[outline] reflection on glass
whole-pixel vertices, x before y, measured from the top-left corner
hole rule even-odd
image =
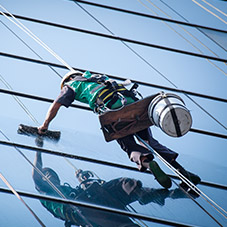
[[[161,205],[159,206],[164,206],[166,198],[178,199],[179,198],[188,198],[184,192],[178,188],[173,190],[146,188],[142,186],[142,182],[135,179],[123,177],[107,181],[95,178],[95,174],[91,171],[88,170],[84,171],[80,169],[76,171],[75,175],[79,182],[79,185],[75,188],[71,187],[68,183],[61,184],[58,174],[52,169],[47,167],[43,167],[41,153],[37,151],[34,163],[35,168],[33,168],[33,178],[37,191],[42,194],[59,197],[59,195],[55,189],[51,186],[50,182],[68,199],[92,203],[95,204],[118,209],[127,210],[127,206],[134,202],[138,201],[142,206],[152,202]],[[49,201],[45,200],[41,200],[42,205],[55,217],[64,221],[65,221],[65,226],[78,225],[86,226],[88,222],[91,226],[105,226],[109,227],[124,226],[140,226],[133,222],[130,218],[115,214],[108,213],[103,211],[92,210],[88,208],[79,208],[66,204]],[[43,173],[44,177],[40,174],[37,169]]]

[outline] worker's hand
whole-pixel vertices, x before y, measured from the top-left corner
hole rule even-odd
[[[43,125],[42,125],[38,127],[38,133],[41,134],[45,134],[48,128],[49,127],[47,127]]]
[[[84,172],[80,169],[79,169],[75,171],[75,175],[78,179],[80,173]]]

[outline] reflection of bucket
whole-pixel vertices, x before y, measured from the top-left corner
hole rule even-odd
[[[153,124],[161,128],[164,132],[170,136],[177,137],[183,136],[185,134],[190,130],[192,123],[192,119],[189,111],[185,106],[183,100],[178,96],[174,94],[169,94],[161,93],[158,95],[153,99],[149,105],[148,110],[148,114],[150,119]]]

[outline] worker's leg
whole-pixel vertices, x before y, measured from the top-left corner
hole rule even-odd
[[[153,160],[154,157],[152,153],[146,148],[136,143],[135,139],[133,135],[129,135],[129,136],[124,137],[117,140],[123,150],[126,151],[131,161],[135,162],[137,165],[140,171],[144,171],[148,168],[153,174],[158,182],[164,187],[167,188],[171,187],[171,181],[169,177],[162,171],[158,164],[154,161]]]
[[[148,141],[148,144],[158,153],[167,161],[170,163],[177,158],[178,155],[179,154],[174,151],[173,151],[165,146],[161,144],[155,139],[153,138],[152,133],[150,129],[150,128],[143,130],[137,133],[142,139]]]
[[[142,146],[136,143],[135,139],[133,135],[128,135],[128,136],[118,139],[117,141],[121,147],[128,155],[131,161],[135,162],[137,165],[140,171],[145,171],[147,168],[146,163],[145,166],[143,162],[145,159],[147,163],[148,162],[152,161],[154,157],[152,153],[149,150]]]
[[[178,158],[178,153],[175,152],[161,144],[156,140],[153,137],[150,128],[142,131],[138,134],[142,139],[147,140],[150,146],[158,153],[167,161],[176,169],[183,175],[193,183],[196,184],[200,183],[201,180],[200,177],[190,172],[185,170],[176,160],[177,156]]]

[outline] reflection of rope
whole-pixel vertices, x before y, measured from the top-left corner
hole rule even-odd
[[[3,181],[14,194],[27,208],[36,219],[40,224],[41,226],[45,227],[45,225],[44,224],[34,212],[21,197],[18,193],[7,180],[2,174],[3,173],[0,173],[0,177]]]
[[[162,0],[160,0],[162,3],[170,9],[184,20],[187,22],[190,22],[178,12],[172,8],[172,7]],[[220,47],[225,50],[222,46],[213,39],[211,37],[207,36],[207,34],[203,32],[205,31],[201,28],[196,27],[197,30],[206,36],[211,40],[217,44],[219,45],[219,47]],[[198,41],[199,42],[204,46],[216,56],[219,56],[216,53],[211,50],[208,46],[204,44],[199,40],[195,37],[196,41],[197,39]],[[226,75],[226,72],[219,67],[215,64],[209,60],[207,59],[208,61],[221,71]],[[226,61],[224,64],[227,65]]]
[[[26,156],[16,145],[13,146],[23,157],[34,169],[36,171],[43,177],[56,192],[58,195],[64,199],[67,199],[63,193],[48,179],[49,178],[45,176],[42,171],[37,168]],[[83,215],[77,207],[72,207],[72,209],[74,209],[77,213],[88,225],[92,227],[92,226],[89,222]],[[0,133],[9,141],[11,140],[0,130]]]
[[[196,40],[200,44],[212,53],[217,57],[220,57],[206,45],[191,33],[186,30],[185,28],[178,24],[178,28],[179,26],[183,31]],[[201,53],[203,53],[202,51],[186,38],[178,32],[171,26],[165,22],[163,21],[164,24],[176,33],[193,47],[198,51]],[[227,76],[227,73],[217,65],[213,62],[208,59],[206,59],[206,60],[220,71],[225,75]],[[147,1],[160,11],[167,16],[167,17],[172,19],[171,16],[170,16],[162,10],[156,5],[149,0],[147,0]],[[153,12],[155,15],[159,15],[149,7],[146,5],[140,0],[138,0],[141,4],[149,10]],[[168,5],[162,1],[161,2],[166,5]],[[170,8],[169,5],[168,7]],[[225,62],[224,64],[226,64]]]
[[[43,60],[41,56],[35,51],[22,39],[13,31],[11,31],[13,30],[9,28],[4,22],[0,21],[0,24],[1,22],[3,26],[4,25],[14,36],[18,39],[29,49],[40,59]],[[55,72],[61,79],[62,77],[52,66],[48,65],[51,70]]]
[[[196,105],[205,113],[215,121],[221,126],[225,129],[227,130],[227,128],[219,121],[212,115],[207,111],[200,105],[194,100],[189,96],[187,94],[183,94],[188,98]],[[179,35],[187,41],[195,48],[201,53],[202,53],[202,51],[196,47],[189,41],[180,34],[174,29],[165,22],[162,22],[165,24]],[[140,0],[138,0],[141,4],[149,10],[150,10],[157,15],[157,13],[155,12],[147,6]],[[212,62],[208,59],[207,58],[208,62],[209,62],[221,71],[226,75],[227,75],[223,70],[219,69],[220,68],[215,65],[217,64],[211,63]],[[168,16],[167,14],[163,12],[160,8],[155,5],[149,0],[147,0],[148,2],[157,8],[162,12]],[[177,87],[172,81],[171,83],[176,89]],[[181,27],[180,24],[179,27]]]
[[[147,143],[141,138],[137,135],[135,135],[139,141],[141,141],[151,152],[155,153],[156,156],[170,169],[191,189],[196,193],[201,196],[211,205],[223,216],[227,219],[227,216],[224,214],[227,214],[227,211],[226,211],[220,206],[216,203],[204,193],[190,181],[184,176],[176,169],[170,164],[159,154]]]
[[[211,4],[204,0],[201,0],[211,7],[217,11],[225,16],[227,16],[227,14],[223,12]]]
[[[72,159],[86,162],[103,165],[111,167],[118,168],[131,171],[139,172],[138,168],[121,164],[105,161],[98,159],[93,159],[85,156],[81,156],[65,153],[58,151],[40,148],[38,147],[30,146],[18,143],[14,143],[1,140],[0,139],[0,144],[13,147],[15,146],[19,148],[28,150],[34,152],[32,151],[36,151],[48,154],[62,157],[66,157]],[[200,185],[211,187],[218,189],[227,190],[227,185],[218,184],[210,182],[202,181],[201,180]],[[177,179],[179,178],[174,175],[168,175],[175,179]],[[150,174],[150,171],[146,171],[145,173]]]
[[[192,0],[193,2],[197,4],[197,5],[205,10],[209,13],[211,14],[226,24],[227,24],[227,22],[223,19],[211,11],[205,7],[203,6],[195,0]]]
[[[141,59],[153,69],[161,76],[176,88],[178,87],[170,80],[146,60],[133,49],[127,45],[124,41],[120,41],[128,48]],[[215,121],[221,126],[225,129],[227,130],[227,128],[219,121],[194,100],[186,94],[184,95],[187,97],[196,105],[205,113]],[[75,1],[73,2],[76,4],[85,12],[97,22],[106,30],[113,35],[115,34],[109,29],[95,17],[90,13],[83,7],[78,3]],[[203,52],[198,48],[195,46],[188,40],[174,29],[165,22],[162,23],[164,23],[171,29],[188,42],[196,49],[201,53]],[[211,64],[221,71],[226,75],[227,75],[227,74],[214,63],[207,59]],[[149,0],[146,0],[149,2],[165,14],[169,17],[171,17],[168,15],[155,5]],[[138,0],[140,3],[150,10],[152,10],[144,4],[141,0]],[[186,30],[179,25],[185,32]],[[189,34],[196,39],[190,32]],[[158,14],[153,11],[156,15]],[[213,53],[209,48],[208,49]]]
[[[35,170],[36,171],[40,174],[59,195],[60,196],[65,199],[67,198],[62,193],[40,170],[34,165],[30,161],[19,149],[17,146],[14,146],[15,149],[31,164]],[[20,100],[21,99],[16,98],[16,96],[13,96],[18,103],[23,109],[30,117],[33,121],[35,123],[39,124],[39,123],[36,119],[30,112],[26,107]],[[83,220],[89,224],[89,226],[92,226],[87,220],[81,213],[77,208],[72,208],[76,210],[79,215],[80,215]],[[4,78],[0,75],[0,78],[2,82],[9,88],[12,89],[10,85],[4,80]],[[9,141],[11,140],[0,130],[0,131],[5,138]],[[66,159],[66,157],[63,158],[70,163],[70,161]],[[74,168],[76,168],[75,165]],[[15,195],[14,191],[13,192]],[[1,78],[2,77],[2,80]]]
[[[195,202],[197,206],[198,206],[207,214],[219,225],[222,227],[223,227],[221,223],[213,216],[198,202],[197,202],[193,196],[178,184],[177,184],[175,180],[172,180],[176,186],[180,188],[180,190],[182,190],[192,201],[193,199],[194,204]]]
[[[70,160],[65,158],[65,159],[75,170],[76,172],[78,169]],[[91,171],[94,176],[98,179],[101,179],[95,172]]]
[[[141,220],[137,220],[133,218],[134,222],[135,221],[140,227],[142,223],[143,225],[147,227],[147,225]],[[79,169],[69,160],[65,158],[65,159],[75,170],[76,171]],[[126,206],[126,210],[130,211],[130,209],[136,213],[138,212],[130,205],[129,204],[127,208]],[[96,173],[92,171],[92,174],[97,177],[97,179],[101,180],[101,179]],[[140,221],[141,223],[141,224],[139,223]],[[82,183],[84,183],[83,181]]]
[[[26,30],[25,30],[20,26],[14,22],[14,21],[9,18],[3,13],[1,12],[6,17],[20,28],[43,47],[54,56],[63,64],[71,70],[74,70],[58,56],[44,43],[37,37],[31,32],[21,23],[11,14],[5,9],[0,5],[0,7],[1,7],[5,10],[19,23],[23,26]],[[30,117],[34,123],[35,122],[38,126],[39,124],[39,123],[36,119],[29,111],[20,100],[17,96],[13,96],[17,102]],[[1,75],[0,76],[2,81],[8,89],[12,90],[11,86],[7,83]],[[78,168],[71,162],[66,158],[64,157],[65,160],[76,170],[78,170]],[[22,40],[17,36],[19,39],[41,59],[43,59],[35,52]],[[48,183],[50,183],[52,187],[53,185],[55,190],[56,188],[58,193],[58,189],[47,179]],[[42,173],[41,171],[37,171],[45,178],[46,178]],[[100,179],[97,175],[96,173],[92,172],[98,179]],[[63,194],[60,195],[64,198],[65,198]],[[141,226],[136,219],[135,221]],[[34,165],[32,166],[36,169],[37,169]],[[140,220],[141,224],[142,223],[144,222]],[[129,207],[131,207],[130,204]],[[16,35],[15,32],[14,34]],[[145,223],[144,225],[146,226]],[[52,70],[52,67],[51,68]],[[18,148],[17,149],[18,151]]]
[[[15,100],[27,114],[36,125],[40,125],[39,124],[37,120],[28,109],[18,97],[14,95],[12,95]],[[11,87],[3,77],[4,76],[0,75],[0,79],[5,86],[12,91],[13,91],[12,87]]]

